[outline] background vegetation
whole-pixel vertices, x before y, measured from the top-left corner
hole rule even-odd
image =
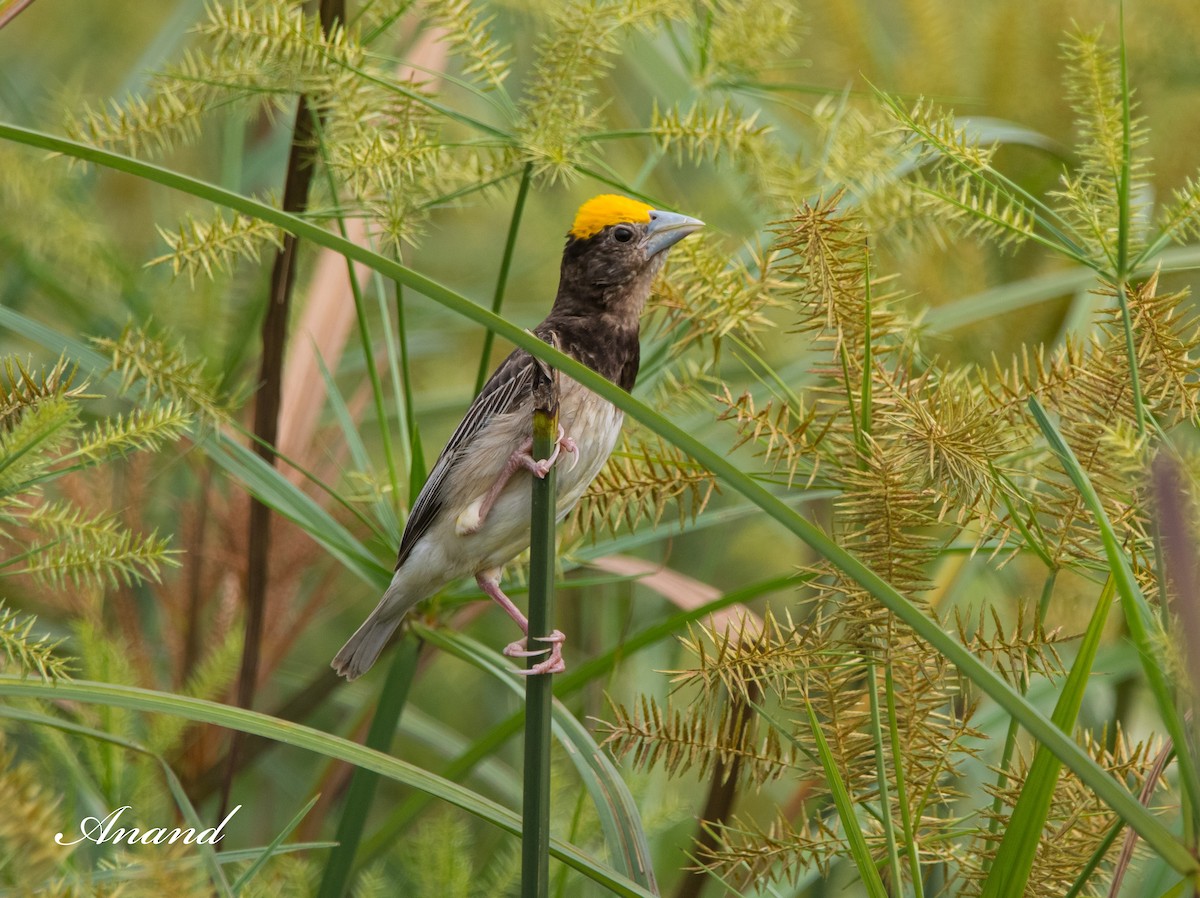
[[[499,651],[511,626],[467,583],[433,599],[371,676],[342,685],[326,665],[386,584],[407,506],[482,377],[549,307],[562,236],[579,201],[615,189],[703,218],[710,228],[676,248],[644,323],[643,370],[620,449],[560,535],[559,625],[567,634],[568,673],[556,678],[553,890],[560,895],[1187,895],[1199,868],[1200,788],[1191,718],[1196,679],[1194,492],[1198,330],[1189,290],[1200,254],[1200,200],[1193,135],[1200,15],[1188,4],[871,2],[816,4],[738,0],[329,2],[40,3],[0,3],[0,73],[0,324],[4,329],[0,448],[0,696],[0,894],[476,895],[516,891],[520,689]],[[241,804],[220,846],[56,846],[52,835],[126,804],[140,826],[210,825]]]

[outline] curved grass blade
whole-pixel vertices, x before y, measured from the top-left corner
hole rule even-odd
[[[371,770],[393,780],[431,794],[511,834],[520,835],[520,816],[483,796],[410,764],[343,738],[265,714],[200,699],[127,686],[81,680],[46,684],[0,673],[0,696],[104,704],[140,711],[169,714],[192,721],[207,723],[256,735]],[[623,898],[657,898],[650,891],[615,872],[571,844],[551,838],[550,854]]]
[[[262,502],[287,519],[297,524],[349,570],[380,591],[385,587],[391,572],[348,531],[323,508],[276,469],[264,462],[258,455],[223,433],[219,433],[206,447],[209,457],[219,466],[242,483]]]
[[[981,898],[1020,898],[1025,892],[1048,815],[1061,768],[1061,761],[1043,746],[1038,746],[981,894]],[[1073,731],[1114,596],[1114,580],[1110,577],[1100,595],[1065,683],[1056,703],[1052,718],[1053,722],[1064,731]]]
[[[816,745],[817,753],[826,777],[826,784],[834,801],[847,842],[850,854],[857,867],[864,886],[870,898],[888,898],[888,892],[884,886],[877,867],[864,838],[852,800],[814,710],[805,697],[804,704]],[[807,750],[792,734],[790,730],[766,712],[758,703],[750,702],[757,713],[771,726],[803,753]]]
[[[1029,407],[1038,425],[1092,514],[1099,530],[1110,572],[1116,585],[1129,633],[1137,650],[1142,670],[1169,736],[1176,747],[1189,745],[1181,716],[1176,705],[1172,689],[1158,656],[1163,637],[1156,618],[1150,610],[1098,495],[1074,454],[1036,397],[1030,396]],[[1180,750],[1176,757],[1181,783],[1191,808],[1195,809],[1200,798],[1200,784],[1194,759],[1189,752]],[[1131,819],[1122,814],[1129,823],[1138,829]],[[1151,845],[1162,854],[1161,846]]]
[[[205,828],[178,778],[166,760],[151,750],[131,740],[70,721],[22,709],[0,705],[0,716],[20,720],[37,725],[51,727],[118,746],[149,757],[159,764],[170,791],[180,811],[189,825],[198,833]],[[233,898],[234,893],[217,859],[217,854],[211,845],[197,843],[204,863],[208,870],[214,889],[223,898]]]
[[[267,862],[278,853],[283,842],[300,824],[320,798],[319,792],[285,825],[271,842],[255,857],[253,863],[232,883],[232,889],[235,894],[240,894],[240,890],[264,867]]]

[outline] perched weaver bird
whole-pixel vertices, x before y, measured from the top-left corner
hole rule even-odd
[[[530,545],[531,476],[544,477],[564,452],[570,459],[557,476],[557,517],[560,521],[576,503],[607,460],[619,435],[624,413],[604,399],[565,376],[558,378],[559,438],[550,458],[538,461],[531,456],[534,382],[552,372],[525,350],[516,349],[492,374],[441,452],[411,510],[401,540],[394,577],[375,609],[334,658],[332,667],[351,681],[371,667],[406,613],[419,602],[464,576],[474,575],[480,588],[506,611],[528,637],[528,620],[499,587],[500,568]],[[568,234],[561,265],[560,282],[552,310],[533,333],[627,391],[633,389],[639,365],[639,322],[654,279],[672,245],[703,226],[701,221],[616,195],[601,195],[583,203]],[[548,655],[522,674],[562,672],[562,632],[554,630],[545,647],[530,650],[523,638],[503,650],[511,657]]]

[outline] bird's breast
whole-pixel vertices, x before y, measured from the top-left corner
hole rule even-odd
[[[623,412],[609,402],[570,379],[563,378],[560,388],[560,423],[566,435],[575,440],[577,456],[574,460],[565,453],[561,455],[557,467],[558,506],[560,517],[568,512],[583,494],[607,461],[619,436],[623,421]]]

